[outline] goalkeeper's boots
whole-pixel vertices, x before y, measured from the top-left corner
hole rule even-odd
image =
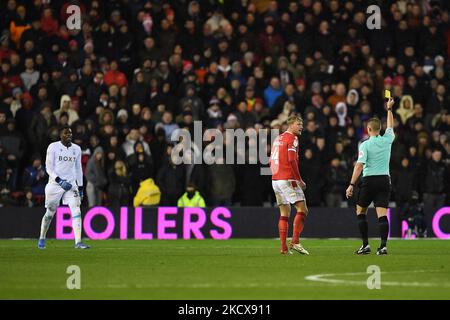
[[[289,248],[298,252],[301,254],[305,255],[309,255],[309,252],[304,248],[303,247],[300,243],[294,243],[290,242],[289,244]]]
[[[380,255],[385,255],[389,254],[387,252],[387,248],[388,247],[384,246],[382,247],[381,247],[377,249],[377,253],[375,254]]]
[[[363,255],[368,254],[371,252],[370,246],[368,243],[366,246],[362,245],[356,252],[355,250],[355,254],[359,255]]]
[[[84,242],[80,242],[75,245],[75,249],[90,249],[90,246],[83,243]]]
[[[40,249],[44,249],[46,248],[45,243],[45,239],[39,239],[38,244],[38,248]]]

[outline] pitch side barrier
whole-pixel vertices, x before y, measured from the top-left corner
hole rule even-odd
[[[111,239],[161,240],[190,239],[209,239],[225,240],[233,238],[278,238],[278,223],[279,213],[277,208],[243,207],[189,208],[165,207],[146,207],[142,208],[124,207],[119,208],[101,207],[94,207],[83,211],[83,236],[94,240]],[[350,208],[311,208],[302,236],[308,238],[359,238],[357,222],[354,210]],[[44,212],[44,208],[8,208],[2,207],[0,211],[1,222],[0,229],[0,238],[4,239],[15,238],[38,238],[41,221]],[[428,228],[428,237],[434,237],[442,239],[450,239],[450,206],[427,211],[426,219]],[[68,207],[59,207],[49,230],[48,237],[59,239],[73,239],[70,211]],[[407,227],[406,222],[402,222],[396,209],[389,209],[390,237],[401,237]],[[375,210],[368,209],[369,237],[378,237],[378,227]],[[292,213],[291,220],[295,217]]]

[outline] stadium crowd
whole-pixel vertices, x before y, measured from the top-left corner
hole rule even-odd
[[[436,208],[450,202],[449,182],[450,146],[450,41],[449,0],[377,1],[298,0],[294,1],[241,0],[218,1],[160,0],[147,1],[131,0],[91,1],[1,0],[0,5],[0,201],[2,205],[42,206],[45,185],[48,178],[45,172],[45,152],[49,143],[59,140],[58,127],[67,123],[72,127],[73,141],[81,146],[88,206],[142,204],[134,198],[140,187],[155,190],[154,203],[176,206],[182,196],[187,200],[200,196],[208,206],[223,205],[261,206],[265,202],[274,203],[270,177],[260,175],[260,164],[231,165],[218,162],[214,164],[176,165],[169,158],[174,142],[169,139],[175,129],[184,128],[192,132],[194,121],[201,120],[204,128],[285,129],[284,121],[293,112],[301,113],[304,120],[304,131],[300,140],[300,172],[307,185],[306,194],[309,206],[339,207],[345,202],[344,195],[357,154],[358,143],[367,137],[365,122],[374,115],[385,121],[383,89],[390,89],[395,99],[395,140],[392,150],[391,176],[393,189],[392,200],[400,207],[410,205],[411,196]],[[380,3],[382,16],[381,29],[369,30],[366,24],[366,8],[373,3]],[[66,24],[69,4],[79,5],[82,13],[81,30],[69,30]]]

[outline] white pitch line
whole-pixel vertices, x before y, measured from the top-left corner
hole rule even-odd
[[[306,275],[305,279],[310,281],[327,283],[337,285],[361,285],[366,286],[367,282],[363,280],[361,281],[352,280],[334,279],[327,279],[326,277],[352,276],[355,275],[370,275],[370,273],[362,272],[356,272],[354,273],[341,273],[319,274],[307,276]],[[416,287],[450,287],[450,283],[442,283],[420,282],[408,282],[386,281],[382,281],[381,286],[393,286]],[[422,273],[439,272],[439,270],[410,270],[406,271],[381,272],[381,274],[394,273]]]
[[[335,279],[326,279],[323,277],[340,276],[369,275],[363,272],[356,272],[352,273],[343,273],[321,274],[306,276],[305,279],[313,282],[295,282],[285,283],[281,282],[273,283],[268,282],[262,283],[258,282],[242,283],[212,283],[210,282],[166,284],[162,283],[135,283],[111,284],[83,285],[81,290],[93,290],[104,289],[108,290],[135,289],[187,289],[256,289],[260,288],[279,289],[289,288],[316,287],[318,282],[322,282],[337,286],[341,285],[352,286],[350,285],[362,286],[366,286],[366,281],[362,281]],[[450,287],[450,283],[411,282],[402,282],[382,281],[381,286],[420,287],[433,287],[437,288],[441,287]],[[66,289],[65,287],[55,286],[41,286],[35,285],[7,287],[2,288],[14,290],[21,289],[35,290],[50,289]],[[406,271],[406,273],[420,273],[441,272],[441,270],[414,270],[410,271]],[[382,274],[391,273],[405,273],[405,271],[394,271],[390,272],[382,272]]]

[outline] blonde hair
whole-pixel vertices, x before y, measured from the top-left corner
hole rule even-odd
[[[381,130],[381,120],[378,118],[374,117],[369,120],[367,126],[371,128],[373,131],[378,132]]]
[[[120,160],[117,160],[114,165],[114,170],[115,170],[117,175],[123,177],[127,175],[127,168],[124,162]],[[121,167],[120,168],[116,168],[117,165]]]
[[[302,115],[296,114],[289,116],[286,121],[287,125],[289,125],[289,126],[294,123],[298,121],[303,122],[303,120],[301,116]]]

